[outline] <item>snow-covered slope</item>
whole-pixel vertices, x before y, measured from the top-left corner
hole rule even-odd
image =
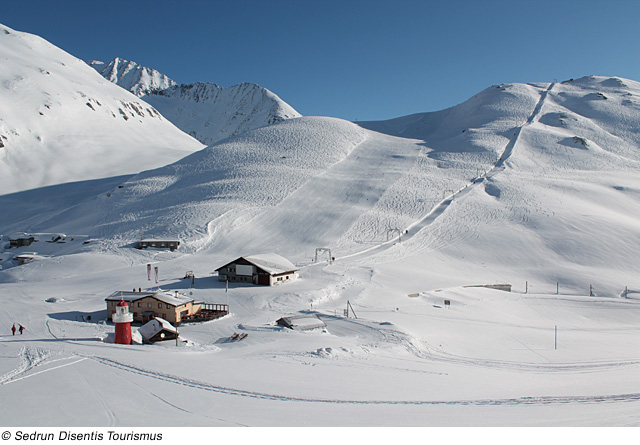
[[[635,249],[640,241],[640,139],[640,83],[617,78],[589,77],[563,83],[511,84],[490,88],[453,109],[363,126],[393,134],[385,134],[338,119],[311,117],[294,119],[234,136],[170,164],[126,178],[112,178],[0,196],[0,207],[15,209],[11,214],[0,214],[0,233],[24,231],[68,234],[65,244],[41,242],[1,252],[0,292],[7,311],[0,315],[0,325],[25,321],[33,344],[3,336],[0,369],[1,414],[10,424],[23,425],[27,416],[10,409],[17,402],[57,424],[140,425],[149,423],[184,425],[637,425],[640,334],[635,322],[640,313],[640,286]],[[166,345],[121,347],[100,342],[114,327],[80,320],[104,318],[104,298],[116,290],[157,286],[147,280],[147,263],[160,268],[159,288],[181,291],[203,302],[230,304],[232,314],[217,321],[180,326],[185,348]],[[270,288],[220,283],[213,270],[239,256],[278,252],[300,268],[297,281]],[[293,332],[275,325],[280,316],[311,311],[327,325],[326,332]],[[132,248],[141,237],[179,237],[182,243],[176,252]],[[39,258],[18,268],[11,257],[19,252],[37,252]],[[511,283],[512,292],[465,286]],[[47,398],[22,401],[28,387]],[[241,343],[229,340],[233,331],[250,334]],[[154,417],[139,417],[148,404],[155,404]],[[183,280],[186,271],[194,271],[195,281]]]
[[[256,84],[246,83],[224,88],[212,83],[204,82],[178,85],[172,80],[155,70],[141,66],[133,62],[116,58],[107,64],[100,62],[89,63],[106,78],[139,96],[159,110],[163,115],[178,127],[204,144],[209,145],[233,135],[300,116],[298,112],[272,92]]]
[[[200,143],[180,131],[149,104],[105,80],[83,62],[36,36],[16,31],[0,25],[0,57],[3,67],[0,71],[0,194],[59,183],[133,173],[172,162],[202,147]]]
[[[635,181],[640,160],[640,141],[633,129],[639,120],[635,99],[640,93],[637,83],[595,77],[562,84],[506,85],[489,89],[469,101],[445,112],[449,117],[428,114],[423,120],[422,141],[383,135],[334,118],[300,118],[248,132],[205,149],[171,165],[137,175],[111,191],[66,212],[29,219],[32,230],[85,233],[103,239],[109,247],[132,243],[141,237],[176,236],[184,240],[184,252],[213,249],[234,255],[249,251],[276,250],[300,261],[313,256],[316,247],[331,248],[339,256],[364,256],[365,263],[435,250],[450,261],[462,250],[472,257],[483,256],[483,263],[506,281],[513,281],[511,271],[554,259],[554,268],[538,268],[531,274],[553,282],[565,273],[567,282],[576,282],[609,266],[612,270],[599,279],[607,293],[619,292],[618,278],[632,268],[627,261],[640,229],[633,215],[638,209]],[[401,246],[376,248],[376,259],[357,253],[394,239],[400,233],[406,240]],[[10,230],[20,230],[21,221],[14,220]]]

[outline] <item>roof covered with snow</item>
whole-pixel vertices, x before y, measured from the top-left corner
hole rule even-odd
[[[166,331],[177,335],[177,329],[166,320],[156,317],[145,324],[138,329],[138,331],[142,337],[146,340],[148,340],[158,333],[162,331]]]
[[[180,306],[194,301],[194,299],[178,293],[164,292],[153,292],[155,291],[147,292],[116,291],[104,300],[109,301],[118,301],[122,299],[127,302],[133,302],[147,297],[151,297],[162,302],[175,306]]]
[[[272,253],[267,254],[262,254],[242,257],[246,260],[259,267],[272,275],[282,273],[289,272],[297,270],[296,266],[288,260],[278,254]]]
[[[279,324],[294,330],[310,330],[314,329],[323,328],[327,325],[315,314],[300,314],[298,315],[293,315],[280,318],[277,322]]]
[[[289,272],[297,271],[298,269],[294,264],[280,255],[273,253],[266,254],[261,254],[241,257],[217,269],[218,270],[222,269],[222,268],[239,261],[243,259],[257,267],[272,275],[276,275]]]

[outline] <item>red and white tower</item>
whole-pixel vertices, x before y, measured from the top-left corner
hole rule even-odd
[[[130,313],[127,303],[122,298],[121,301],[117,303],[115,312],[112,316],[112,320],[115,325],[115,344],[123,344],[130,345],[132,340],[131,327],[131,323],[133,320],[133,314]]]

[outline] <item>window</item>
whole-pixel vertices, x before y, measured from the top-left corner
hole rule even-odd
[[[152,303],[149,302],[148,304],[148,308],[152,308]]]
[[[141,307],[141,303],[139,301],[137,304],[137,307],[141,308],[139,307]]]
[[[166,304],[166,309],[170,309],[170,305],[168,304]]]
[[[161,309],[162,309],[162,303],[158,303],[158,308]]]

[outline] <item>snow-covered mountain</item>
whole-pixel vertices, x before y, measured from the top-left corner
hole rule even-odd
[[[630,240],[639,238],[640,227],[632,215],[640,210],[634,182],[640,163],[640,137],[635,129],[640,127],[640,84],[615,78],[590,77],[559,84],[510,84],[488,89],[468,101],[443,112],[362,125],[399,134],[412,126],[411,139],[381,134],[338,119],[312,117],[289,120],[230,138],[167,166],[138,174],[106,196],[52,216],[44,214],[28,224],[41,231],[82,232],[105,240],[106,244],[131,243],[143,236],[177,236],[184,240],[184,252],[212,249],[237,253],[245,249],[267,250],[274,247],[300,260],[316,247],[325,246],[350,255],[398,230],[413,236],[414,252],[435,249],[454,257],[461,241],[469,255],[483,255],[494,270],[510,269],[554,256],[554,268],[535,271],[547,278],[565,268],[568,275],[575,274],[575,257],[591,274],[605,266],[629,271]],[[600,277],[611,293],[615,287],[610,278]],[[21,229],[14,216],[12,230]],[[566,240],[574,247],[566,251]],[[508,272],[499,274],[510,280]]]
[[[137,96],[141,97],[155,91],[162,90],[175,86],[176,83],[165,75],[153,69],[141,66],[134,62],[116,58],[108,63],[97,61],[90,61],[89,65],[95,69],[106,79],[128,90]]]
[[[233,135],[300,116],[298,112],[272,92],[256,84],[246,83],[224,88],[212,83],[202,82],[178,85],[171,79],[155,70],[141,66],[133,62],[117,58],[107,64],[93,61],[89,63],[108,80],[117,84],[137,95],[153,106],[178,127],[204,144],[208,145]]]
[[[82,61],[38,37],[0,25],[0,56],[3,68],[0,72],[0,190],[2,194],[59,183],[135,173],[172,162],[202,147],[200,143],[179,130],[150,105],[124,90],[107,81]]]

